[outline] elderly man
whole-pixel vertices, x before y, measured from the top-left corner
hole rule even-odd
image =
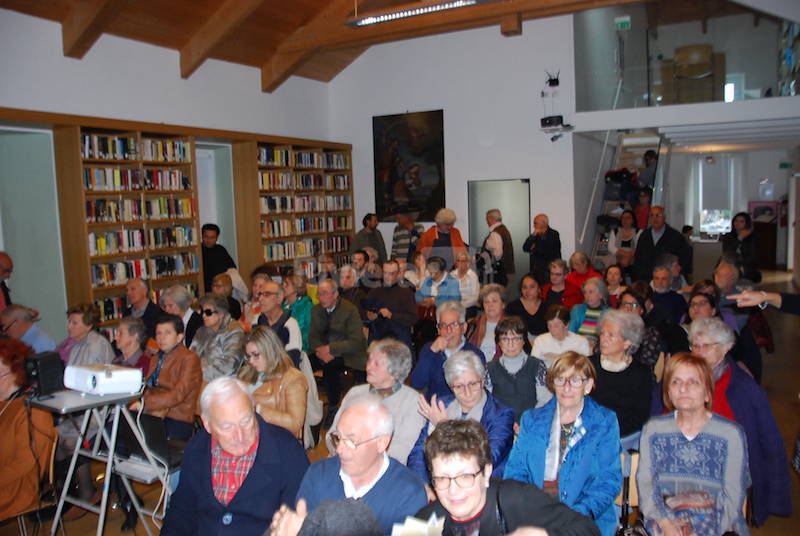
[[[502,222],[502,215],[499,209],[492,209],[486,212],[486,221],[489,232],[481,247],[479,262],[482,266],[480,275],[483,283],[498,283],[508,288],[513,287],[513,281],[515,273],[513,245],[510,232]]]
[[[367,247],[375,248],[378,258],[376,262],[381,263],[387,259],[385,244],[381,233],[378,229],[378,218],[376,214],[372,213],[368,213],[363,217],[362,222],[363,228],[355,235],[351,245],[350,251],[354,253]]]
[[[417,244],[417,250],[422,252],[426,258],[437,256],[444,259],[446,270],[451,270],[459,252],[468,249],[458,230],[454,226],[457,219],[455,212],[448,208],[442,208],[435,215],[435,225],[428,229],[420,238]]]
[[[528,237],[523,245],[523,252],[530,254],[530,271],[542,285],[547,283],[549,266],[550,262],[556,259],[561,259],[561,245],[559,232],[549,227],[549,217],[545,214],[539,214],[534,217],[532,234]]]
[[[670,266],[656,266],[653,271],[652,276],[651,286],[654,291],[651,300],[654,305],[660,308],[667,313],[671,323],[679,324],[684,316],[688,311],[687,303],[682,295],[671,289],[672,273]]]
[[[391,253],[392,258],[399,259],[408,262],[412,261],[412,255],[416,250],[416,246],[419,238],[425,231],[424,226],[416,222],[410,213],[401,212],[395,215],[397,224],[394,229],[393,234],[393,241]]]
[[[12,304],[10,295],[10,291],[6,283],[6,281],[12,274],[14,266],[13,261],[10,255],[4,251],[0,251],[0,313],[8,306]]]
[[[310,359],[313,367],[323,371],[323,379],[328,400],[328,412],[322,426],[329,426],[338,409],[341,393],[339,374],[347,368],[355,371],[354,376],[363,381],[365,377],[366,355],[366,343],[362,329],[362,322],[357,309],[353,304],[340,298],[338,288],[333,280],[325,280],[319,283],[318,294],[320,303],[312,308],[309,332],[309,345],[314,352]]]
[[[23,306],[12,304],[5,308],[0,315],[0,333],[3,333],[28,345],[37,353],[54,350],[56,346],[52,338],[46,333],[34,324],[35,317],[31,310]]]
[[[284,310],[282,306],[285,293],[283,286],[272,280],[263,283],[259,292],[260,314],[258,318],[258,325],[266,326],[272,329],[278,336],[295,365],[299,366],[302,348],[302,334],[298,322],[291,315],[291,310]]]
[[[393,523],[402,523],[407,516],[412,516],[427,503],[427,495],[422,481],[409,469],[386,454],[393,432],[393,420],[390,412],[376,395],[361,395],[357,400],[353,400],[343,412],[331,437],[337,455],[317,462],[311,466],[303,479],[297,494],[297,501],[304,501],[308,511],[312,511],[325,501],[336,501],[351,498],[360,500],[368,505],[385,534],[391,534]],[[290,511],[283,511],[274,520],[273,527],[282,525],[297,514]]]
[[[398,285],[402,275],[398,261],[390,260],[383,264],[383,286],[371,289],[363,303],[367,318],[369,331],[368,342],[388,337],[396,338],[411,348],[412,344],[411,329],[416,323],[418,319],[415,295],[411,289]]]
[[[686,274],[691,274],[691,263],[692,253],[691,248],[682,233],[666,224],[665,211],[662,206],[656,205],[650,208],[649,219],[650,227],[641,234],[637,242],[634,263],[635,275],[637,280],[646,281],[650,278],[657,258],[663,254],[672,254],[677,256],[680,264]]]
[[[201,316],[191,308],[194,297],[185,285],[173,285],[165,290],[161,295],[160,300],[160,305],[166,313],[174,314],[182,318],[184,325],[184,344],[187,348],[190,346],[195,334],[199,328],[203,326],[203,321]]]
[[[339,292],[341,297],[356,306],[356,307],[363,322],[367,320],[365,312],[362,306],[362,300],[366,297],[368,289],[361,285],[358,269],[353,265],[345,264],[339,270]],[[354,258],[354,261],[357,257],[358,253]]]
[[[128,279],[125,290],[127,301],[129,306],[124,312],[123,316],[132,316],[142,319],[147,329],[147,334],[149,338],[155,337],[156,320],[163,315],[164,311],[158,306],[149,300],[147,284],[140,278]]]
[[[452,301],[439,304],[436,312],[438,332],[439,336],[431,343],[426,344],[420,353],[418,362],[411,375],[411,386],[420,391],[424,392],[428,401],[435,394],[439,400],[443,395],[452,395],[452,391],[446,381],[444,371],[444,363],[449,356],[461,350],[474,352],[485,363],[485,357],[479,348],[467,342],[464,336],[466,330],[465,309],[459,302]]]
[[[264,534],[274,513],[282,504],[293,501],[301,481],[308,467],[308,459],[300,443],[286,429],[266,423],[254,410],[254,401],[242,381],[229,377],[221,377],[210,382],[203,391],[200,401],[204,430],[196,434],[186,448],[183,457],[180,482],[176,491],[171,498],[162,529],[162,534],[186,536],[232,534],[239,536],[260,536]]]

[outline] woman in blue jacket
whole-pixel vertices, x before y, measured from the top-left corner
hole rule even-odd
[[[484,387],[485,368],[480,357],[473,352],[461,350],[448,357],[444,365],[445,380],[456,396],[447,395],[438,400],[434,394],[429,404],[422,394],[419,399],[420,411],[427,420],[420,433],[418,439],[407,460],[407,466],[419,474],[425,483],[430,480],[424,458],[424,443],[430,432],[442,421],[456,419],[472,419],[480,422],[487,431],[492,458],[493,477],[502,477],[506,461],[514,441],[514,411],[491,395]]]
[[[427,262],[427,270],[430,275],[424,279],[420,288],[416,291],[415,298],[418,304],[433,306],[438,306],[447,301],[461,301],[460,283],[446,271],[446,262],[440,257],[430,257]]]
[[[567,352],[558,358],[548,372],[547,385],[555,395],[545,406],[526,411],[521,419],[519,435],[507,461],[504,477],[536,485],[574,510],[593,519],[604,536],[613,536],[617,523],[614,501],[620,490],[622,479],[621,471],[619,427],[615,413],[585,396],[593,389],[595,370],[586,357],[574,352]]]

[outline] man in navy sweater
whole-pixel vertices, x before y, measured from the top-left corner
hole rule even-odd
[[[222,377],[208,383],[201,396],[202,418],[205,430],[196,434],[186,447],[182,462],[180,483],[169,504],[161,534],[194,536],[205,535],[261,536],[268,527],[274,513],[282,504],[292,501],[309,464],[306,454],[300,442],[287,430],[267,423],[255,413],[253,401],[242,382],[230,377]]]
[[[393,421],[390,413],[383,405],[379,396],[370,394],[358,397],[342,413],[335,430],[330,432],[337,455],[314,463],[308,470],[300,486],[297,496],[299,513],[284,508],[276,515],[272,525],[273,534],[283,534],[286,526],[300,526],[304,512],[312,512],[324,502],[357,499],[364,502],[370,509],[385,534],[391,534],[393,523],[402,523],[407,516],[412,516],[427,503],[427,495],[423,483],[416,474],[386,454],[393,431]]]

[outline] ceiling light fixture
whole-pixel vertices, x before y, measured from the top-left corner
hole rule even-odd
[[[354,17],[346,21],[345,24],[354,28],[387,22],[393,21],[410,17],[429,14],[438,12],[472,6],[478,4],[493,2],[498,0],[452,0],[441,2],[425,2],[401,6],[394,11],[386,12],[378,12],[370,13],[359,16],[357,10]]]

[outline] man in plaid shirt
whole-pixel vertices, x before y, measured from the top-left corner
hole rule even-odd
[[[179,486],[171,499],[161,534],[211,535],[234,534],[238,536],[254,535],[261,536],[281,503],[292,503],[309,464],[304,449],[294,436],[285,429],[266,423],[254,410],[253,399],[242,382],[232,377],[222,377],[208,383],[201,396],[202,419],[205,430],[197,433],[187,446],[183,459]]]

